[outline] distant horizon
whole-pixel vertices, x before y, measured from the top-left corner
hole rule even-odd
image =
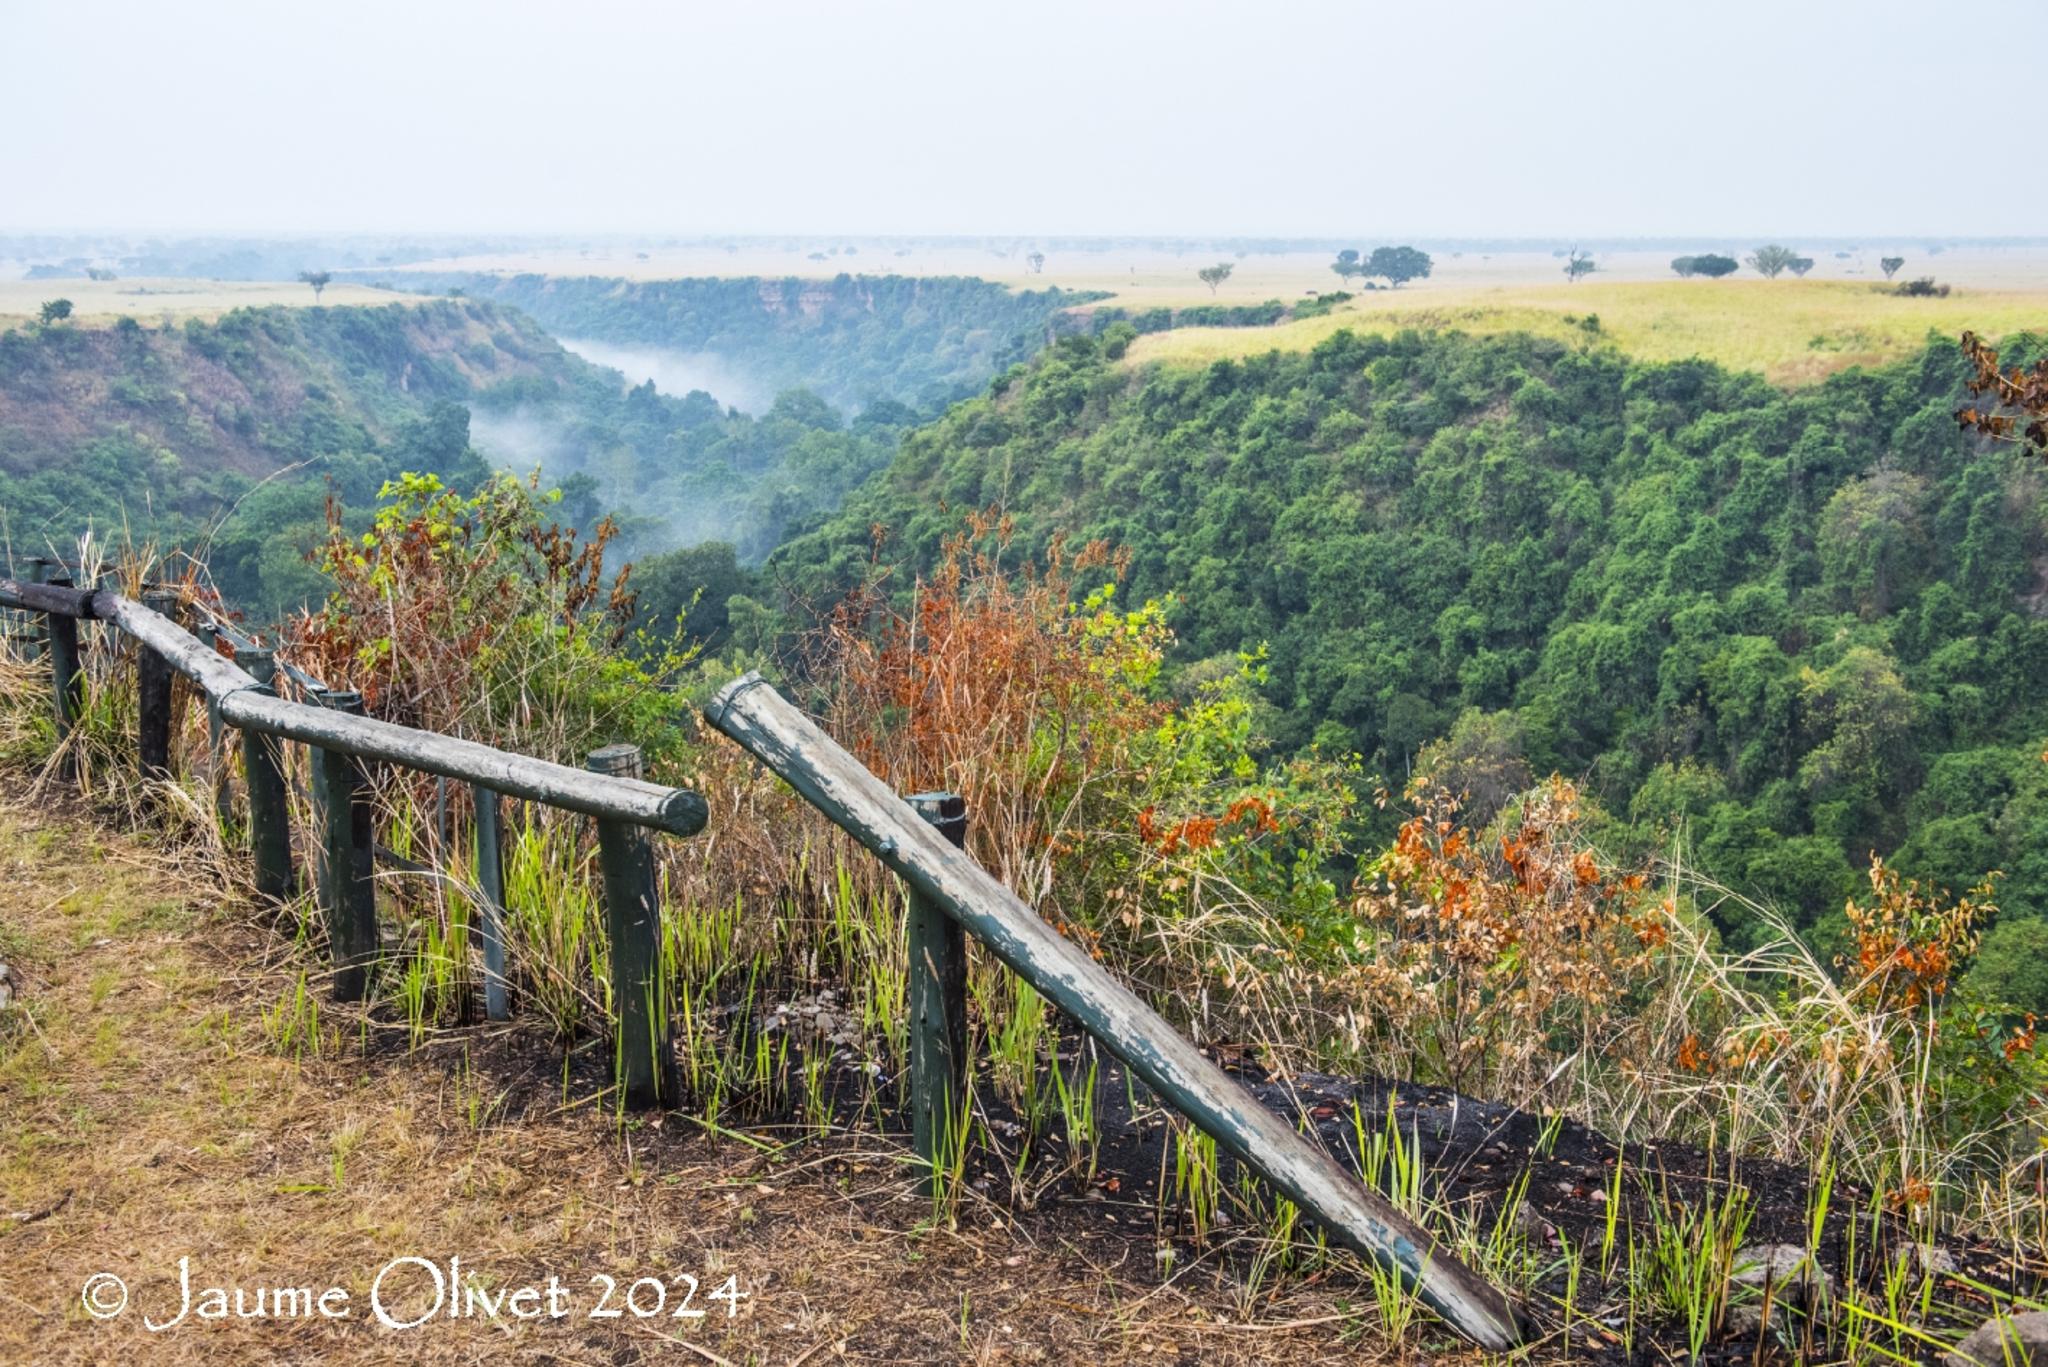
[[[0,225],[0,244],[27,238],[75,242],[93,239],[282,242],[392,240],[431,243],[482,240],[510,245],[606,244],[683,246],[882,243],[954,246],[1009,242],[1079,250],[1150,244],[1231,247],[1254,245],[1265,251],[1323,251],[1364,244],[1430,243],[1467,248],[1543,251],[1575,245],[1591,249],[1659,248],[1691,245],[1752,245],[1773,241],[1835,247],[1903,243],[1989,248],[2048,246],[2048,234],[1959,234],[1890,230],[1831,234],[1776,230],[1749,233],[1649,234],[1437,233],[1407,230],[1331,233],[1210,233],[1084,232],[1009,230],[978,232],[871,232],[825,229],[737,231],[625,228],[588,231],[504,228],[314,228],[28,227]]]
[[[1972,185],[1969,169],[1995,150],[1997,94],[2027,54],[2048,45],[2048,8],[2033,0],[1982,0],[1961,24],[1910,1],[1727,0],[1703,10],[1584,0],[1570,8],[1476,0],[1451,12],[1376,0],[1301,0],[1279,7],[1224,0],[1038,0],[1025,8],[938,4],[931,0],[760,0],[746,5],[560,0],[365,0],[339,9],[211,0],[201,11],[134,0],[12,0],[5,30],[20,60],[0,88],[0,173],[9,218],[30,225],[148,223],[150,233],[291,232],[764,234],[827,219],[822,234],[986,236],[1492,240],[1729,241],[1762,235],[1838,242],[1879,231],[1888,239],[2027,236],[2048,220],[2048,187],[2018,171]]]

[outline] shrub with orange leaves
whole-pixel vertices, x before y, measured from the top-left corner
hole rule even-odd
[[[883,569],[836,607],[815,639],[808,667],[828,729],[899,792],[941,787],[962,793],[969,808],[968,847],[982,863],[1056,924],[1085,932],[1091,950],[1137,976],[1185,985],[1192,975],[1217,985],[1219,1000],[1242,988],[1260,998],[1273,986],[1267,966],[1287,963],[1312,931],[1322,940],[1340,900],[1329,872],[1355,792],[1350,769],[1312,756],[1262,767],[1254,717],[1265,664],[1257,651],[1177,704],[1159,688],[1161,664],[1172,642],[1165,602],[1121,609],[1113,597],[1121,559],[1099,544],[1072,553],[1056,539],[1041,563],[1007,564],[1012,524],[994,509],[970,516],[931,574],[893,598]],[[1078,579],[1092,570],[1108,580],[1077,600]],[[1208,1002],[1208,992],[1175,994]]]
[[[1552,777],[1510,810],[1505,830],[1474,830],[1463,824],[1459,799],[1436,787],[1413,793],[1415,809],[1356,896],[1357,965],[1350,977],[1362,1011],[1403,1042],[1408,1052],[1450,1086],[1496,1095],[1541,1078],[1557,1058],[1601,1043],[1610,1030],[1623,1027],[1624,998],[1649,969],[1661,943],[1639,874],[1607,868],[1581,836],[1581,798],[1572,783]],[[1689,1040],[1694,1066],[1704,1061],[1704,1050]]]
[[[370,714],[407,725],[477,739],[564,762],[580,763],[587,747],[632,739],[654,747],[671,734],[657,676],[679,661],[658,658],[650,668],[617,649],[632,608],[627,571],[608,576],[604,553],[616,530],[606,518],[585,538],[548,520],[536,486],[501,476],[467,499],[430,476],[406,475],[385,485],[370,530],[351,535],[330,501],[328,540],[317,557],[334,584],[326,605],[292,623],[287,649],[295,662],[332,687],[359,690]]]
[[[1041,564],[1005,565],[1013,528],[1009,520],[992,510],[969,517],[965,530],[947,540],[933,573],[912,585],[907,610],[891,599],[886,570],[839,602],[812,643],[808,673],[821,687],[827,725],[867,766],[901,792],[943,788],[961,793],[968,803],[970,847],[991,871],[1031,900],[1070,906],[1072,919],[1085,919],[1069,879],[1052,877],[1057,861],[1089,852],[1080,836],[1105,824],[1102,803],[1131,782],[1136,740],[1156,726],[1165,708],[1151,693],[1169,637],[1160,605],[1120,612],[1107,587],[1074,604],[1075,576],[1097,570],[1112,580],[1121,574],[1121,561],[1099,544],[1072,554],[1056,539]]]
[[[1853,996],[1864,1005],[1878,1011],[1910,1010],[1936,1006],[1949,990],[1950,983],[1980,947],[1982,928],[1997,912],[1989,879],[1955,900],[1947,899],[1911,880],[1902,881],[1897,871],[1874,855],[1868,873],[1872,893],[1868,904],[1851,899],[1844,909],[1855,939],[1855,957],[1838,960],[1838,967],[1857,974],[1851,984]]]

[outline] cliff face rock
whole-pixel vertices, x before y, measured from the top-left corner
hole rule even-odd
[[[53,326],[17,329],[0,336],[0,472],[20,475],[64,465],[85,445],[114,436],[148,447],[158,460],[261,477],[305,458],[310,448],[350,444],[352,431],[366,443],[435,400],[467,400],[486,387],[516,381],[546,383],[566,371],[570,358],[528,319],[485,303],[456,300],[369,308],[273,308],[235,311],[217,321],[153,327],[125,319],[110,327]]]

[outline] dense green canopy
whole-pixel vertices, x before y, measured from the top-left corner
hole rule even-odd
[[[2009,922],[2048,912],[2048,688],[2048,529],[2042,472],[2025,455],[1963,436],[1952,419],[1961,365],[1949,343],[1879,373],[1851,372],[1791,394],[1702,362],[1653,365],[1528,337],[1340,334],[1310,352],[1184,369],[1127,369],[1089,338],[1070,338],[906,440],[893,465],[822,529],[778,550],[769,571],[810,598],[863,572],[875,524],[889,528],[896,559],[928,564],[964,509],[1001,502],[1034,548],[1059,531],[1128,548],[1131,596],[1173,596],[1184,663],[1268,644],[1275,743],[1355,749],[1397,783],[1429,742],[1440,764],[1475,746],[1529,769],[1587,776],[1619,844],[1668,850],[1676,832],[1706,872],[1814,927],[1853,890],[1872,850],[1953,887],[1999,869]],[[1756,933],[1753,918],[1724,908],[1723,928],[1738,941]]]

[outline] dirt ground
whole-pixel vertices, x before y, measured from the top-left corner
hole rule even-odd
[[[714,1364],[1478,1362],[1479,1356],[1427,1325],[1390,1344],[1370,1281],[1343,1257],[1278,1278],[1256,1269],[1262,1234],[1221,1221],[1200,1240],[1159,1211],[1175,1166],[1164,1111],[1106,1059],[1098,1094],[1103,1144],[1091,1181],[1047,1134],[1030,1156],[977,1151],[955,1220],[940,1224],[917,1193],[904,1137],[856,1114],[822,1137],[793,1126],[714,1132],[683,1114],[625,1119],[605,1107],[601,1049],[562,1052],[532,1024],[433,1031],[415,1045],[396,1025],[352,1019],[326,1003],[314,957],[187,855],[152,847],[73,814],[0,804],[0,961],[11,968],[14,1005],[0,1009],[0,1364],[109,1362],[698,1361]],[[1608,1331],[1627,1292],[1586,1275],[1574,1337],[1562,1337],[1555,1309],[1567,1296],[1559,1249],[1597,1247],[1613,1188],[1624,1225],[1645,1226],[1648,1199],[1706,1204],[1732,1176],[1702,1153],[1674,1143],[1633,1151],[1618,1183],[1616,1147],[1595,1132],[1432,1088],[1322,1077],[1277,1081],[1229,1050],[1219,1055],[1271,1109],[1296,1117],[1342,1161],[1365,1133],[1397,1127],[1444,1203],[1483,1232],[1511,1221],[1528,1231],[1540,1341],[1525,1362],[1678,1362],[1669,1327],[1645,1323],[1631,1353]],[[1939,1251],[1951,1272],[1937,1328],[1951,1342],[1987,1312],[1972,1287],[2042,1285],[2034,1257],[1955,1243]],[[1753,1161],[1734,1176],[1755,1198],[1751,1242],[1800,1244],[1811,1216],[1805,1172]],[[1842,1271],[1863,1193],[1840,1186],[1816,1248],[1824,1272]],[[1023,1130],[995,1101],[984,1105],[997,1147],[1014,1147]],[[1711,1344],[1706,1361],[1756,1362],[1756,1344]],[[316,1008],[324,1044],[310,1055],[296,1042]]]
[[[60,814],[0,809],[0,961],[12,966],[17,999],[0,1032],[0,1363],[496,1361],[778,1363],[1352,1362],[1395,1358],[1377,1340],[1369,1292],[1345,1277],[1248,1298],[1210,1257],[1184,1257],[1162,1277],[1150,1202],[1100,1194],[1020,1217],[972,1197],[954,1231],[930,1228],[929,1203],[912,1195],[901,1142],[869,1130],[796,1145],[775,1156],[676,1119],[622,1125],[558,1078],[505,1077],[504,1050],[478,1032],[455,1032],[414,1051],[346,1046],[318,1059],[293,1060],[276,1045],[281,1004],[294,999],[300,966],[284,936],[141,844]],[[424,1263],[503,1307],[393,1328],[432,1308],[434,1279]],[[109,1319],[88,1315],[83,1292],[98,1273],[122,1279],[128,1303]],[[244,1317],[202,1318],[208,1286],[242,1292]],[[93,1290],[101,1310],[120,1303],[121,1291],[103,1277]],[[189,1260],[192,1312],[181,1319],[180,1258]],[[1458,1349],[1425,1341],[1429,1361],[1459,1361]],[[312,1293],[259,1305],[255,1293],[275,1288]]]

